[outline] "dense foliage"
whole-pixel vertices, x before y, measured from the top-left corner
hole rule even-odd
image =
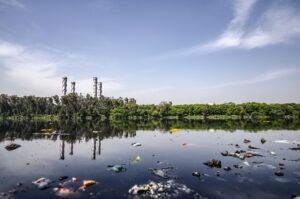
[[[13,116],[17,117],[19,116],[32,117],[36,115],[49,115],[58,116],[63,119],[78,118],[86,119],[87,118],[109,118],[112,110],[125,104],[134,104],[136,103],[135,99],[131,98],[132,99],[124,98],[126,99],[119,98],[117,99],[104,97],[98,98],[92,97],[89,95],[85,96],[74,94],[69,94],[65,96],[60,97],[56,95],[51,97],[41,97],[29,96],[19,97],[14,95],[10,96],[1,93],[0,98],[0,116],[5,117]]]
[[[157,119],[166,118],[173,119],[171,118],[180,119],[186,118],[191,119],[230,119],[263,118],[300,118],[300,104],[296,104],[292,103],[288,104],[277,104],[253,103],[233,104],[235,103],[215,104],[211,105],[205,104],[173,105],[170,101],[169,103],[164,102],[157,105],[145,105],[129,104],[125,104],[112,110],[111,115],[116,118],[129,119]]]
[[[190,119],[225,119],[270,118],[300,118],[300,104],[291,103],[287,104],[246,103],[240,104],[229,103],[221,104],[215,104],[211,105],[205,104],[174,105],[170,102],[163,102],[158,105],[138,105],[135,99],[121,98],[116,99],[105,97],[96,98],[89,95],[85,96],[75,94],[71,94],[60,97],[59,96],[47,97],[23,96],[25,97],[11,96],[0,94],[0,116],[4,117],[15,116],[19,116],[32,117],[36,115],[53,115],[67,119],[73,118],[84,119],[110,119],[142,119],[146,120],[153,119],[181,119],[185,118]]]

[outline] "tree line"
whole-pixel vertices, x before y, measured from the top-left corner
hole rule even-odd
[[[292,118],[296,119],[300,118],[300,104],[295,103],[277,104],[257,103],[253,102],[238,104],[233,103],[215,104],[192,104],[174,105],[170,102],[162,102],[159,104],[139,105],[134,98],[114,98],[104,97],[96,98],[89,95],[84,96],[76,94],[70,94],[60,97],[57,95],[50,97],[45,97],[27,96],[19,97],[15,95],[10,96],[5,94],[0,94],[0,115],[2,118],[11,117],[23,117],[30,118],[39,115],[48,115],[57,117],[61,119],[67,119],[74,118],[82,120],[91,119],[147,120],[153,119],[157,120],[166,119],[259,119],[263,118],[267,119],[288,118]]]

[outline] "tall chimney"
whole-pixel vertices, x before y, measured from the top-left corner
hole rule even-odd
[[[67,94],[67,77],[63,77],[62,80],[62,94],[65,95]]]
[[[94,97],[97,98],[97,89],[98,81],[97,77],[93,77],[94,87],[93,85],[94,91]]]
[[[71,93],[73,93],[74,95],[75,91],[75,82],[73,82],[75,81],[71,82]]]
[[[99,82],[99,97],[102,97],[102,82]]]

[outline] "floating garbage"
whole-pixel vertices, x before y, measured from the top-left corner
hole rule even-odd
[[[300,196],[296,194],[292,194],[294,195],[291,195],[291,199],[300,199]]]
[[[135,163],[137,163],[141,161],[142,160],[140,156],[138,154],[138,157],[137,155],[133,161]]]
[[[170,133],[174,133],[178,132],[179,129],[175,128],[171,128],[169,131]]]
[[[200,172],[196,171],[192,173],[192,176],[199,177],[201,176]]]
[[[244,166],[236,164],[232,166],[239,169],[240,169],[244,168],[242,167]]]
[[[66,181],[62,183],[59,183],[58,187],[55,187],[53,190],[55,194],[56,195],[60,197],[74,197],[79,195],[80,193],[81,192],[87,190],[85,189],[97,183],[95,180],[84,180],[81,182],[77,180],[78,179],[74,177],[70,180]]]
[[[168,175],[166,170],[164,169],[165,170],[161,169],[150,169],[154,175],[158,176],[165,179],[169,178],[169,175]]]
[[[291,150],[300,150],[300,147],[291,147],[293,148],[288,148]]]
[[[251,141],[247,139],[244,139],[243,142],[246,143],[250,143]]]
[[[242,160],[244,160],[246,158],[250,158],[256,156],[257,156],[261,157],[262,155],[257,152],[251,151],[238,150],[234,152],[227,152],[229,151],[222,152],[220,153],[224,156],[229,156],[241,159]]]
[[[16,149],[20,147],[21,147],[21,145],[13,143],[10,144],[6,146],[5,145],[5,149],[8,151],[11,151]]]
[[[247,166],[250,166],[249,162],[245,161],[242,163]]]
[[[228,156],[228,151],[224,151],[226,152],[221,152],[221,155],[224,156]]]
[[[79,194],[79,193],[71,188],[61,187],[57,187],[53,189],[53,190],[55,194],[56,195],[60,197],[73,197],[78,194]]]
[[[221,162],[220,160],[210,159],[212,160],[209,160],[204,163],[206,166],[220,168],[222,167]]]
[[[153,181],[151,181],[147,184],[135,185],[129,189],[128,193],[131,195],[136,196],[143,198],[183,198],[191,195],[194,191],[186,186],[187,185],[177,183],[173,180],[169,180],[165,182],[159,182],[157,183]]]
[[[225,171],[228,171],[232,170],[231,167],[227,166],[223,168]]]
[[[283,171],[279,170],[277,170],[277,172],[276,170],[274,174],[277,176],[284,176],[284,175]]]
[[[51,183],[53,182],[50,180],[50,179],[42,177],[43,178],[40,178],[32,182],[34,184],[40,189],[43,190],[49,188]]]
[[[108,170],[113,171],[116,173],[118,173],[126,171],[126,168],[122,165],[117,164],[113,165],[109,165],[107,166]]]
[[[266,139],[265,138],[261,138],[261,142],[263,145],[266,141]]]
[[[278,155],[273,151],[270,151],[270,154],[274,156]]]
[[[141,143],[137,143],[133,142],[133,143],[130,144],[135,147],[139,147],[143,145]]]
[[[260,149],[251,145],[249,145],[248,148],[251,149]]]
[[[92,186],[92,185],[96,184],[96,181],[92,180],[84,180],[83,182],[83,186],[86,187]]]

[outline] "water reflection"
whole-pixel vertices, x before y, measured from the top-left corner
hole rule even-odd
[[[43,139],[61,142],[60,143],[59,154],[59,160],[65,160],[66,146],[69,148],[69,155],[74,156],[74,145],[83,141],[87,143],[92,143],[91,150],[91,159],[96,161],[97,155],[101,156],[101,141],[106,138],[118,137],[120,138],[135,137],[138,130],[158,130],[169,134],[169,129],[174,128],[189,130],[210,130],[208,131],[223,130],[233,132],[237,130],[242,130],[252,132],[271,130],[296,130],[300,129],[300,121],[290,120],[260,121],[242,121],[238,120],[220,121],[183,121],[179,120],[175,121],[171,120],[172,121],[121,121],[103,122],[97,121],[81,122],[81,123],[69,121],[49,122],[24,121],[20,122],[8,121],[0,121],[0,142],[5,140],[12,141],[16,139],[26,140]],[[41,133],[41,129],[45,128],[52,128],[54,131],[50,133]]]
[[[53,140],[57,140],[58,135],[68,134],[69,135],[66,137],[59,136],[69,142],[85,138],[87,141],[95,138],[102,139],[110,137],[134,137],[137,130],[158,130],[167,132],[172,128],[202,130],[223,130],[231,132],[238,130],[242,130],[251,132],[255,132],[269,130],[300,130],[300,121],[296,120],[275,120],[271,121],[265,120],[254,120],[243,121],[239,120],[217,121],[200,121],[170,120],[168,121],[120,121],[102,122],[98,121],[80,122],[65,121],[53,122],[45,122],[21,121],[17,122],[9,121],[0,121],[0,141],[7,140],[13,140],[16,138],[20,138],[24,140],[30,140],[39,137],[33,133],[40,133],[40,130],[44,128],[52,128],[58,133],[48,138]],[[44,135],[46,139],[49,135]]]
[[[83,179],[92,179],[102,183],[81,194],[85,198],[91,198],[89,193],[100,194],[99,198],[125,198],[129,195],[124,196],[134,184],[144,184],[151,180],[158,182],[166,182],[155,175],[148,169],[167,168],[175,168],[169,172],[177,183],[186,185],[190,188],[210,198],[287,198],[299,188],[296,184],[299,180],[299,152],[288,149],[296,144],[275,143],[274,140],[281,140],[285,139],[292,142],[300,140],[299,134],[300,122],[291,120],[278,120],[276,121],[124,121],[99,122],[99,121],[78,123],[70,121],[48,122],[20,122],[4,121],[0,122],[0,153],[2,160],[0,164],[1,173],[0,178],[0,190],[7,193],[16,183],[22,182],[28,186],[28,194],[17,193],[14,198],[55,198],[52,189],[38,192],[32,186],[32,181],[42,177],[53,179],[66,175]],[[248,150],[249,145],[242,142],[246,138],[251,140],[251,145],[260,148],[255,151],[263,155],[243,160],[236,158],[222,156],[221,152],[227,151]],[[231,172],[220,169],[209,168],[202,163],[212,158],[222,160],[222,165],[232,167]],[[128,169],[123,172],[115,173],[107,169],[108,165],[122,165]],[[22,145],[14,151],[6,151],[4,146],[12,142]],[[285,166],[283,177],[274,176],[274,173],[282,162]],[[191,175],[195,170],[203,174],[199,179]],[[176,133],[169,133],[170,128],[176,128],[181,129]],[[141,143],[141,147],[132,146],[133,141]],[[52,129],[48,132],[42,132],[41,129]],[[266,143],[261,143],[262,136],[266,139]],[[216,176],[217,171],[221,171],[221,176]],[[136,156],[140,160],[135,162]],[[236,148],[237,143],[240,148]],[[233,167],[238,164],[238,168]]]

